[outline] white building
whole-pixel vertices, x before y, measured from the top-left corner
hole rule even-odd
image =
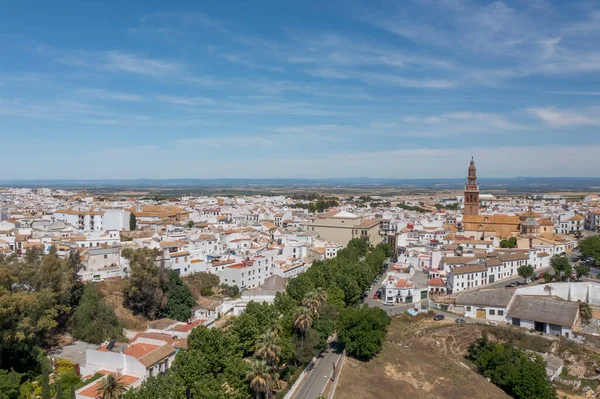
[[[517,295],[513,300],[508,310],[507,319],[508,324],[518,326],[529,330],[533,330],[547,334],[562,336],[569,338],[573,337],[573,329],[579,319],[579,306],[577,302],[567,301],[557,297],[551,296],[529,296]]]
[[[455,293],[472,288],[481,287],[487,284],[487,269],[485,264],[475,264],[459,267],[455,267],[448,273],[447,282],[447,288],[450,293]]]

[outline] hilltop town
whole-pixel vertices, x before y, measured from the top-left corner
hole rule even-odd
[[[74,265],[71,286],[97,287],[95,301],[112,307],[108,324],[124,331],[108,330],[92,335],[77,330],[77,305],[70,303],[74,320],[63,325],[59,316],[50,327],[41,327],[39,316],[24,315],[15,310],[16,325],[7,324],[7,341],[19,342],[19,323],[33,323],[33,336],[42,330],[53,337],[26,342],[44,345],[57,378],[61,378],[57,365],[71,365],[77,372],[77,384],[67,384],[77,399],[95,399],[104,382],[117,375],[126,390],[146,389],[147,379],[165,374],[188,349],[188,340],[199,328],[217,332],[240,328],[242,317],[258,317],[269,306],[279,309],[283,296],[310,309],[312,290],[323,290],[305,330],[293,323],[298,332],[295,355],[290,355],[296,364],[316,363],[320,373],[333,373],[331,382],[311,382],[311,374],[285,368],[290,376],[262,392],[276,391],[287,397],[334,396],[339,374],[344,382],[344,370],[310,358],[322,351],[337,365],[346,356],[327,347],[332,340],[333,326],[318,331],[322,340],[305,353],[304,339],[311,323],[320,319],[319,308],[340,301],[330,311],[337,315],[346,306],[362,303],[390,318],[407,313],[419,318],[436,311],[436,318],[461,324],[508,326],[581,344],[600,335],[595,307],[600,304],[600,284],[594,281],[596,259],[583,255],[579,240],[594,236],[600,228],[600,195],[590,194],[574,200],[557,195],[497,196],[480,192],[476,168],[473,158],[468,167],[463,196],[415,195],[336,197],[319,194],[230,196],[187,196],[165,199],[149,198],[99,197],[80,191],[39,188],[0,188],[0,264],[12,280],[0,295],[7,307],[11,296],[39,292],[17,269],[52,259]],[[370,272],[363,277],[324,284],[310,281],[324,268],[344,262],[361,265],[366,254]],[[142,290],[154,276],[181,287],[184,299],[177,303],[169,284],[163,290],[167,303],[156,302],[154,311],[134,290]],[[558,366],[549,369],[548,379],[553,382],[567,367],[558,355],[546,352],[543,359]],[[30,381],[31,393],[41,390],[39,379]],[[246,357],[259,344],[253,343],[240,353]],[[11,364],[10,352],[4,352],[3,367]],[[385,342],[382,335],[376,351],[367,356],[374,356]],[[590,304],[591,315],[581,304]]]

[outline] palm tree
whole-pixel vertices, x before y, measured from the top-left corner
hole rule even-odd
[[[321,304],[317,295],[314,291],[310,291],[312,292],[307,293],[305,297],[302,301],[302,305],[306,307],[311,310],[312,313],[314,314],[318,313]]]
[[[552,292],[553,288],[551,285],[546,285],[544,288],[544,290],[548,292],[550,296],[551,294],[552,296]]]
[[[257,399],[260,399],[262,393],[264,393],[266,398],[268,398],[272,378],[270,372],[270,368],[264,360],[258,359],[253,359],[251,366],[251,369],[247,376],[247,380],[249,380],[251,389],[254,391]]]
[[[306,307],[301,307],[298,311],[295,316],[294,323],[294,328],[301,333],[302,345],[303,346],[304,336],[306,332],[311,326],[313,319],[313,315],[310,309]]]
[[[314,291],[316,296],[319,301],[321,305],[325,302],[327,301],[327,294],[325,290],[319,287]]]
[[[279,361],[279,357],[281,352],[281,348],[278,344],[278,340],[276,335],[270,332],[268,332],[259,337],[257,345],[256,354],[261,358],[271,367],[272,367]]]
[[[121,399],[127,390],[126,384],[122,381],[122,376],[119,374],[108,374],[100,383],[97,392],[101,399]]]

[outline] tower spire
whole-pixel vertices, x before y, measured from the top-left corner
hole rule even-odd
[[[479,187],[477,183],[476,168],[473,155],[468,169],[468,176],[464,194],[464,204],[463,215],[478,215],[479,211]]]

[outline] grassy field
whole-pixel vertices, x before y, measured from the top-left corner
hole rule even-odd
[[[396,397],[461,399],[468,398],[509,398],[504,392],[471,369],[464,357],[467,349],[474,340],[485,334],[499,341],[510,340],[514,345],[533,350],[547,350],[551,343],[545,339],[502,328],[479,325],[456,325],[451,322],[434,322],[428,315],[415,318],[404,315],[393,319],[384,348],[377,357],[368,362],[364,362],[348,358],[342,371],[336,393],[336,399],[350,398],[365,399],[369,398]]]

